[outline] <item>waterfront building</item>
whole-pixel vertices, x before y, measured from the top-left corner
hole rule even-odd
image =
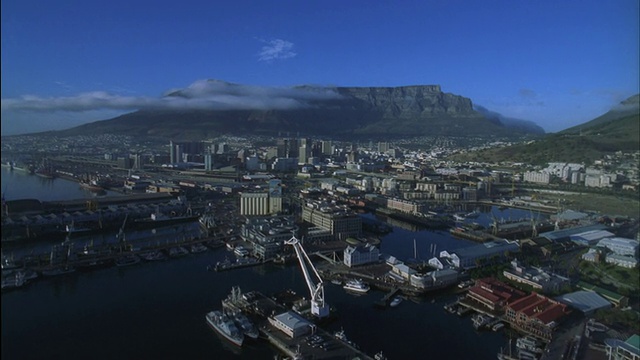
[[[395,276],[393,277],[398,277],[404,280],[409,280],[411,276],[416,274],[416,271],[407,265],[402,262],[398,262],[398,263],[392,265],[390,273]]]
[[[476,280],[475,284],[467,291],[467,299],[482,307],[484,307],[492,311],[497,311],[502,312],[505,306],[526,295],[523,291],[514,288],[494,278],[486,278]]]
[[[297,338],[310,332],[314,326],[314,325],[296,313],[292,311],[287,311],[287,312],[279,314],[269,318],[269,322],[275,327],[293,339]]]
[[[421,213],[424,208],[424,205],[414,201],[410,201],[406,200],[391,198],[387,198],[386,205],[388,209],[396,210],[407,213],[415,214],[416,213]]]
[[[470,269],[494,262],[502,260],[510,253],[520,252],[519,246],[516,241],[500,240],[485,242],[485,243],[456,250],[452,252],[444,251],[440,252],[440,257],[448,258],[456,268]]]
[[[505,318],[515,329],[523,331],[547,342],[551,341],[554,332],[562,318],[571,312],[566,305],[536,293],[532,293],[511,303],[506,306]]]
[[[335,240],[345,240],[350,237],[360,237],[362,230],[362,220],[358,215],[346,206],[338,206],[316,201],[308,201],[302,210],[302,219],[307,222],[324,229],[330,231]]]
[[[352,246],[348,246],[344,250],[344,259],[343,261],[346,266],[352,267],[365,264],[376,263],[378,262],[380,257],[380,253],[378,248],[370,244],[366,244],[364,245]]]
[[[415,287],[419,289],[426,289],[435,287],[440,288],[452,285],[458,281],[458,271],[451,269],[445,269],[443,270],[437,270],[429,272],[426,274],[419,274],[415,273],[410,275],[409,279],[410,281],[410,285]]]
[[[538,267],[526,267],[519,263],[517,259],[515,259],[511,262],[512,268],[503,271],[503,275],[508,279],[516,282],[525,284],[530,286],[534,289],[545,293],[552,292],[556,292],[570,285],[570,279],[553,273],[549,273]]]
[[[298,229],[293,218],[289,216],[271,216],[267,217],[250,217],[242,226],[241,233],[243,239],[252,243],[255,255],[263,259],[269,259],[274,257],[282,251],[284,242],[292,237],[292,233],[297,233]]]

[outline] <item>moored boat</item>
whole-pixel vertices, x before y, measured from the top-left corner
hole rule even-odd
[[[64,266],[60,267],[57,267],[49,269],[43,270],[42,273],[43,276],[56,276],[68,274],[76,271],[77,270],[73,267],[69,266]]]
[[[343,287],[346,290],[361,293],[365,293],[369,291],[370,287],[359,279],[351,279],[347,281]]]
[[[395,307],[399,305],[403,300],[404,299],[400,296],[395,296],[390,303],[390,304],[391,307]]]
[[[233,320],[238,328],[242,331],[244,335],[252,339],[257,339],[259,336],[259,332],[257,328],[248,318],[248,317],[241,312],[237,312],[232,315]]]
[[[207,251],[207,247],[204,245],[200,243],[196,243],[196,244],[191,245],[190,250],[191,253],[201,253]]]
[[[147,251],[149,252],[144,252],[139,254],[139,255],[143,260],[148,261],[156,261],[165,260],[166,256],[160,251]]]
[[[140,263],[141,261],[140,257],[134,254],[128,254],[120,257],[115,260],[115,264],[120,267],[134,265]]]
[[[172,257],[180,257],[189,254],[189,253],[185,248],[181,246],[176,246],[178,247],[173,247],[169,249],[169,256]]]
[[[244,335],[237,327],[234,322],[221,312],[222,311],[215,310],[206,314],[206,320],[209,326],[217,333],[221,335],[226,339],[232,343],[238,346],[242,346],[244,339]]]

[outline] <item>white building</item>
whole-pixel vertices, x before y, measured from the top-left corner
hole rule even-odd
[[[344,264],[350,267],[371,263],[379,262],[380,254],[379,249],[374,246],[370,244],[367,244],[362,246],[348,246],[344,251]]]
[[[528,171],[524,173],[523,180],[528,182],[537,183],[549,184],[551,177],[551,176],[548,172],[544,171],[537,172],[535,171]]]
[[[627,268],[634,268],[638,265],[638,261],[635,257],[615,254],[608,254],[605,259],[606,263],[614,264],[614,265]]]
[[[270,323],[275,327],[290,337],[294,339],[306,334],[315,326],[301,316],[291,311],[289,311],[284,313],[277,315],[268,318]]]
[[[603,239],[598,242],[598,247],[604,247],[610,250],[614,253],[620,255],[625,255],[630,256],[637,257],[638,254],[639,242],[635,240],[631,239],[624,238],[618,237],[609,238]]]

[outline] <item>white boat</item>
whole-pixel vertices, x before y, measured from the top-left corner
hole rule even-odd
[[[361,293],[365,293],[369,291],[370,287],[359,279],[351,279],[347,281],[343,287],[346,290]]]
[[[492,331],[498,331],[502,329],[503,327],[504,329],[504,324],[501,322],[499,322],[495,324],[492,327]]]
[[[403,300],[403,298],[399,296],[395,296],[390,303],[391,308],[392,307],[395,307],[399,305]]]
[[[462,214],[454,214],[453,216],[454,220],[461,222],[465,220],[467,218]]]
[[[249,337],[256,340],[259,336],[259,332],[257,328],[247,317],[247,316],[240,312],[236,312],[236,313],[232,315],[233,320],[238,328],[242,331],[244,335]]]
[[[210,312],[206,314],[206,320],[209,326],[216,332],[224,337],[232,343],[238,346],[242,346],[244,339],[244,334],[238,329],[233,320],[232,320],[220,311],[215,310]]]
[[[529,336],[525,336],[527,337],[518,338],[516,342],[516,348],[535,353],[542,353],[543,351],[538,342],[535,338]]]

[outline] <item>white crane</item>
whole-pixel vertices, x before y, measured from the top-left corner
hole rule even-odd
[[[285,244],[293,246],[295,250],[308,287],[311,295],[311,314],[321,318],[329,315],[329,307],[324,300],[324,291],[322,279],[313,265],[305,251],[297,238],[294,236],[285,242]],[[309,266],[317,279],[318,283],[316,284],[308,268]]]

